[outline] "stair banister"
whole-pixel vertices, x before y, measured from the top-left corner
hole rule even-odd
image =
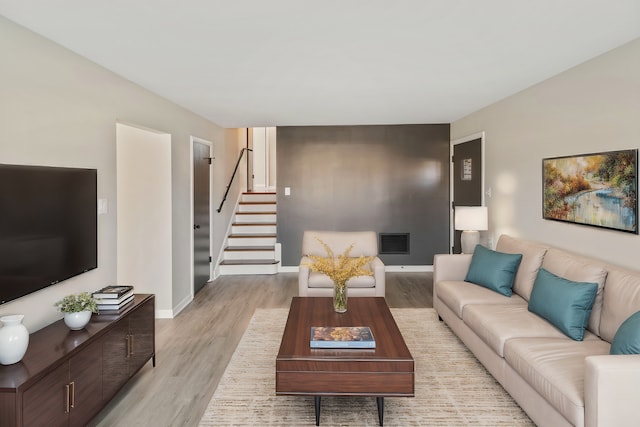
[[[243,155],[245,151],[252,151],[254,150],[244,147],[241,151],[237,161],[232,175],[228,184],[223,198],[217,210],[218,213],[220,213],[224,204],[226,200],[234,179],[236,174]]]

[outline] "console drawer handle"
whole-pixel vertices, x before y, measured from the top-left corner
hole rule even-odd
[[[70,408],[74,408],[75,402],[75,384],[76,383],[72,382],[69,384],[70,388],[70,392],[69,390],[70,398]]]
[[[66,383],[65,388],[65,413],[69,413],[70,411],[70,397],[69,393],[70,389],[70,385]]]

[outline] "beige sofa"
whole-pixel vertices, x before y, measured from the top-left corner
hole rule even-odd
[[[340,255],[352,244],[354,245],[350,255],[354,257],[365,256],[374,256],[373,260],[365,267],[373,272],[373,276],[360,276],[350,279],[347,283],[349,297],[378,296],[385,297],[385,267],[378,255],[377,235],[374,231],[352,232],[322,231],[304,231],[302,246],[302,257],[299,269],[299,296],[307,296],[316,297],[320,296],[329,297],[333,296],[333,283],[329,277],[321,273],[311,271],[307,265],[311,260],[307,255],[327,256],[326,250],[318,240],[318,238],[328,245],[336,256]]]
[[[609,355],[610,346],[618,328],[628,317],[640,310],[640,272],[628,270],[548,246],[503,235],[498,242],[496,251],[523,255],[515,277],[512,296],[508,297],[483,287],[464,281],[473,255],[435,255],[434,260],[434,306],[438,314],[538,426],[560,426],[615,427],[640,425],[640,355]],[[575,281],[598,283],[598,290],[583,341],[573,341],[545,320],[528,310],[528,303],[538,271],[541,267],[554,274]]]

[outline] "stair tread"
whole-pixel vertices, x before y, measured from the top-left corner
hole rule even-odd
[[[273,233],[255,234],[257,233],[235,233],[228,236],[230,238],[273,238],[277,237],[277,235]]]
[[[241,205],[274,205],[277,203],[274,201],[242,201],[238,203]]]
[[[235,222],[231,224],[233,225],[231,226],[275,226],[277,225],[275,222],[271,223],[260,223],[262,222],[254,223],[241,223]]]
[[[224,251],[271,251],[275,250],[275,248],[272,244],[271,246],[227,246]]]
[[[272,259],[244,259],[242,260],[223,260],[219,265],[260,265],[262,264],[267,265],[278,264],[279,261]]]
[[[277,193],[274,191],[256,192],[247,191],[242,193],[245,197],[239,203],[240,208],[236,213],[235,221],[231,224],[235,231],[228,235],[229,242],[234,244],[224,248],[225,257],[238,258],[242,259],[224,259],[218,264],[222,267],[226,267],[226,270],[221,270],[221,274],[277,274],[279,261],[275,260],[276,244],[266,245],[264,243],[272,242],[278,236],[275,232],[276,222],[276,200]],[[243,241],[238,239],[271,239],[262,241],[258,240],[249,240]],[[253,243],[253,245],[245,245],[241,243]]]
[[[274,211],[271,211],[267,212],[236,212],[236,215],[274,215],[277,213]]]

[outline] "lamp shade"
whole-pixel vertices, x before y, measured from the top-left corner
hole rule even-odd
[[[484,206],[455,206],[455,230],[480,231],[488,230],[488,209]]]

